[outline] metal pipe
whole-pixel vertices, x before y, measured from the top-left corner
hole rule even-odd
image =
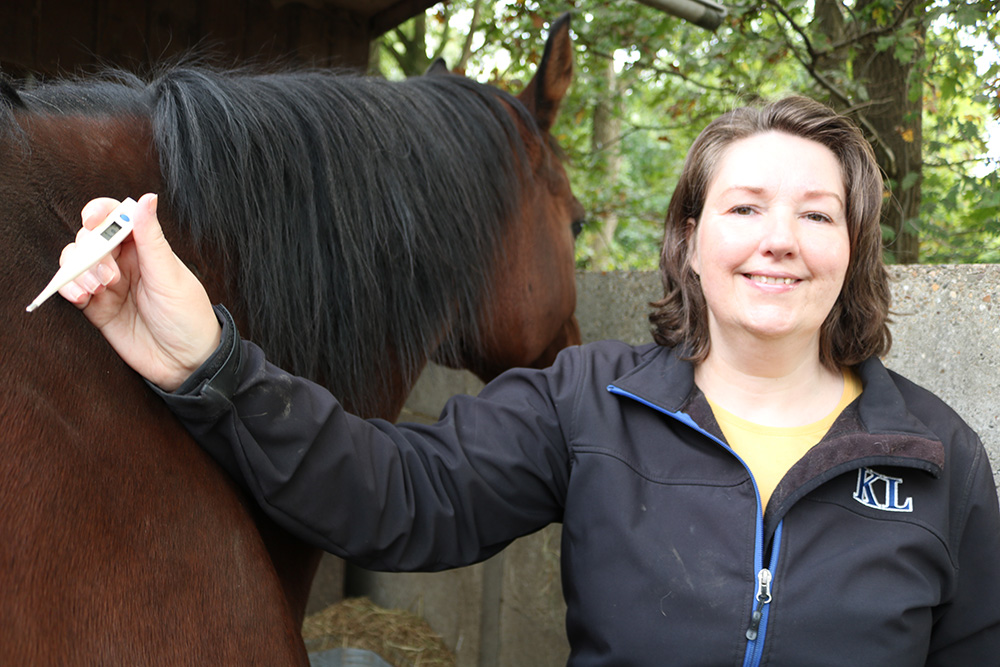
[[[719,26],[728,12],[725,7],[709,0],[637,0],[641,3],[686,20],[706,29],[713,30]]]

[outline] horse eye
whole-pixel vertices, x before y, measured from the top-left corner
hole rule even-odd
[[[585,219],[575,219],[571,224],[571,228],[574,239],[578,238],[582,231],[586,223]]]

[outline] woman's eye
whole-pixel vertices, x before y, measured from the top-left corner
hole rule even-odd
[[[821,213],[815,212],[811,212],[806,214],[806,218],[812,221],[819,222],[830,222],[832,219],[828,215]]]
[[[737,215],[751,215],[754,211],[752,207],[748,205],[739,205],[732,208],[731,211]]]

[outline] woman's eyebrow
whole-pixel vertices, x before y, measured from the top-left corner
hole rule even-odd
[[[822,189],[810,189],[803,193],[805,199],[817,199],[827,197],[835,199],[843,208],[844,202],[841,195],[833,191]],[[723,190],[720,194],[723,195],[733,192],[745,192],[750,194],[759,195],[764,194],[769,190],[763,186],[739,185],[732,185]]]

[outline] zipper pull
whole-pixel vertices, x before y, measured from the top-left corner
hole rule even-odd
[[[757,604],[755,609],[752,614],[750,626],[746,633],[747,640],[754,641],[757,637],[760,624],[763,614],[763,606],[772,600],[771,589],[772,575],[769,569],[764,568],[759,571],[757,576],[758,582],[758,590],[756,596]]]

